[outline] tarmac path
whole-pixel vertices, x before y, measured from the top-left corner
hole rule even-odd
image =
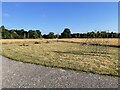
[[[0,80],[2,80],[2,88],[118,88],[118,77],[107,76],[95,74],[82,72],[78,71],[66,70],[58,68],[52,68],[39,65],[37,65],[26,63],[14,61],[9,59],[2,56],[1,55],[0,63],[2,62],[2,66],[0,64],[0,68],[2,67],[2,70],[0,70],[0,73],[2,73],[2,78],[0,75]]]

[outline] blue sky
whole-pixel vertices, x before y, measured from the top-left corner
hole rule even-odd
[[[46,34],[50,32],[61,33],[64,29],[65,28],[70,28],[73,34],[74,33],[80,32],[80,33],[97,30],[108,30],[116,32],[118,32],[118,3],[116,2],[75,2],[77,3],[70,2],[72,3],[64,2],[3,2],[2,5],[2,25],[9,29],[23,29],[27,30],[34,29],[38,29],[43,33],[41,34]]]

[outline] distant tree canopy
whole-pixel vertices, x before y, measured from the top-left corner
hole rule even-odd
[[[1,26],[1,31],[3,40],[4,39],[20,39],[29,38],[34,39],[43,37],[42,36],[40,30],[31,30],[27,31],[23,30],[25,29],[17,30],[12,29],[14,30],[9,30],[7,29],[3,26]]]
[[[41,38],[42,36],[40,31],[38,30],[29,30],[28,33],[27,31],[25,35],[27,35],[27,38],[33,38],[31,39]]]
[[[71,32],[69,28],[65,28],[63,32],[62,34],[61,32],[61,37],[64,38],[71,38]]]
[[[10,30],[7,29],[3,26],[0,27],[1,38],[4,39],[22,39],[29,38],[27,39],[31,38],[29,39],[44,38],[48,39],[59,38],[120,38],[120,33],[111,32],[101,31],[102,32],[98,31],[97,32],[95,31],[96,32],[91,31],[93,32],[81,33],[75,33],[71,34],[71,30],[69,28],[65,28],[61,34],[60,35],[58,34],[54,34],[54,32],[49,32],[49,34],[43,34],[43,36],[40,30],[31,30],[25,31],[24,29],[18,30],[16,29],[15,31],[14,29]]]
[[[55,38],[55,36],[53,32],[51,32],[48,34],[48,38]]]

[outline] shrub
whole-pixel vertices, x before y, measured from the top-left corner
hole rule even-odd
[[[36,41],[34,44],[41,44],[41,43]]]

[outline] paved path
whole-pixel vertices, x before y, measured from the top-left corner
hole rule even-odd
[[[45,66],[31,64],[19,62],[13,61],[4,57],[0,56],[2,57],[2,87],[5,88],[45,88],[43,87],[48,88],[104,88],[118,88],[118,80],[117,76],[116,78],[108,76],[103,76],[95,74],[88,73],[82,72],[78,72],[69,70],[65,70],[56,68],[44,67]]]

